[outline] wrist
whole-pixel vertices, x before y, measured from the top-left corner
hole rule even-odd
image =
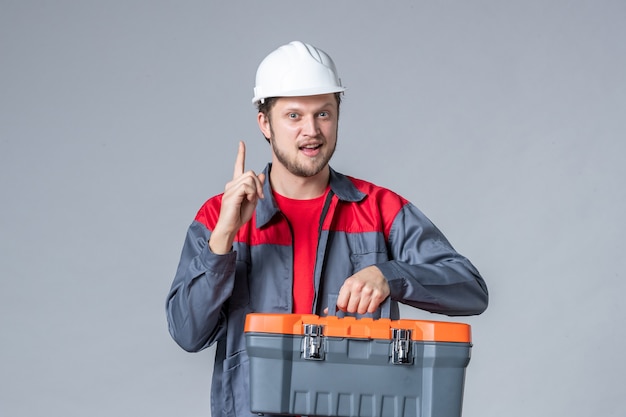
[[[213,253],[221,255],[231,252],[235,234],[227,232],[221,231],[216,228],[212,233],[208,241],[209,248]]]

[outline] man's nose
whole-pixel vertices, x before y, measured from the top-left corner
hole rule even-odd
[[[319,129],[318,122],[315,116],[312,115],[312,116],[305,117],[303,121],[303,125],[302,129],[304,134],[308,136],[312,136],[313,137],[318,135]]]

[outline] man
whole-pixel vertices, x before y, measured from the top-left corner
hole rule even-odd
[[[226,185],[224,193],[211,198],[202,206],[188,231],[180,262],[167,302],[167,314],[171,336],[186,351],[199,351],[217,342],[212,388],[212,416],[249,416],[248,366],[243,329],[246,314],[254,312],[303,313],[325,314],[328,310],[359,316],[369,313],[379,318],[379,305],[389,297],[391,318],[399,318],[398,301],[432,312],[450,315],[478,315],[486,309],[488,298],[486,286],[478,271],[468,260],[456,252],[441,233],[415,206],[391,191],[361,180],[342,175],[328,166],[336,145],[341,95],[344,91],[331,58],[324,52],[308,44],[293,42],[279,48],[264,59],[257,72],[254,102],[258,107],[257,125],[271,146],[272,162],[259,175],[245,169],[245,144],[239,144],[232,180]]]

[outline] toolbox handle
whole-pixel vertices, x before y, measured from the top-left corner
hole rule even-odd
[[[338,309],[336,304],[338,298],[338,294],[328,294],[328,316],[336,316],[340,318],[345,317],[346,313],[343,311]],[[391,298],[389,295],[380,305],[378,310],[380,311],[380,318],[391,318]],[[363,317],[373,318],[373,313],[366,313]]]

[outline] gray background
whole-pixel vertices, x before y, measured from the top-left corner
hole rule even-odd
[[[338,151],[331,165],[337,169],[391,188],[413,201],[441,228],[458,250],[472,259],[487,280],[492,300],[488,311],[479,317],[458,319],[472,325],[475,346],[466,379],[464,416],[624,416],[625,402],[624,250],[626,93],[626,3],[622,1],[328,1],[306,2],[282,1],[0,1],[0,416],[208,416],[212,348],[196,355],[185,353],[168,337],[163,303],[176,267],[186,229],[205,198],[220,192],[231,174],[238,140],[248,142],[248,168],[261,170],[270,152],[257,128],[251,99],[256,65],[275,47],[296,39],[316,44],[334,57],[347,90],[343,107]],[[406,309],[406,317],[448,320],[442,316]]]

